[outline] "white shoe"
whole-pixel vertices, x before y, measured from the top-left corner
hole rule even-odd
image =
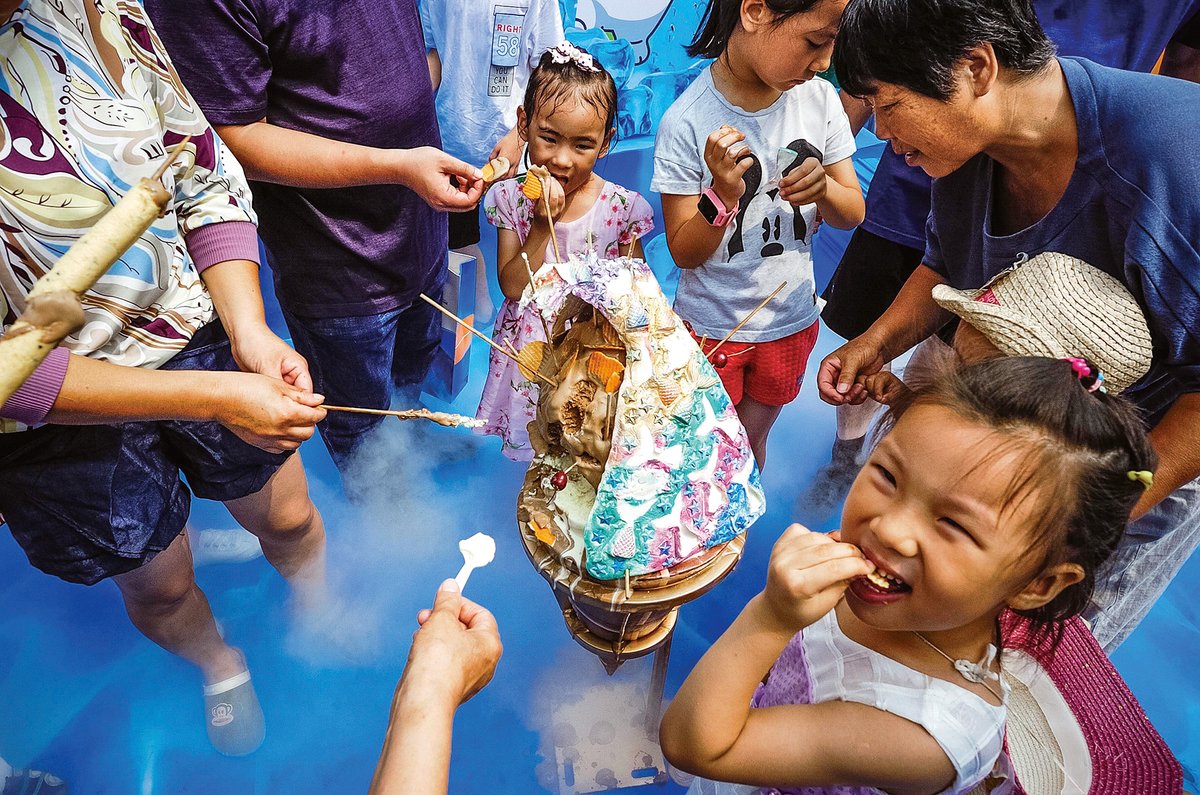
[[[244,529],[208,529],[189,532],[189,540],[195,567],[213,564],[228,563],[241,563],[251,561],[263,555],[258,538]]]

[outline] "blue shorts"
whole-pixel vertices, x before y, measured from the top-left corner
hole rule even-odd
[[[168,546],[182,530],[189,513],[191,495],[179,476],[182,471],[197,497],[225,501],[259,492],[289,454],[270,454],[248,444],[216,422],[163,421],[84,426],[48,425],[20,433],[0,435],[0,514],[6,518],[13,535],[35,567],[68,581],[91,585],[103,579],[139,568]],[[237,371],[223,327],[215,320],[197,332],[186,348],[160,368],[168,370]]]

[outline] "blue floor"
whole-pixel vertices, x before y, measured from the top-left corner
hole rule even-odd
[[[0,538],[0,745],[0,755],[13,764],[52,770],[69,781],[75,793],[238,793],[364,793],[379,750],[391,697],[420,608],[427,606],[438,583],[459,569],[458,540],[481,530],[497,538],[496,562],[472,575],[467,593],[497,614],[506,648],[493,684],[460,710],[455,727],[452,793],[555,793],[558,779],[552,751],[556,710],[592,688],[612,686],[599,664],[569,638],[550,590],[528,562],[514,527],[514,498],[524,470],[500,456],[498,442],[440,428],[412,444],[409,428],[390,422],[370,444],[366,472],[377,484],[369,507],[353,510],[344,502],[331,461],[317,440],[301,448],[316,503],[327,520],[332,577],[343,602],[319,626],[301,631],[291,621],[284,584],[263,560],[201,568],[197,574],[228,639],[246,651],[268,721],[267,743],[247,759],[225,759],[211,749],[203,731],[199,675],[140,636],[126,620],[116,588],[107,583],[90,588],[68,585],[31,569],[7,532]],[[676,631],[666,690],[669,698],[698,658],[762,584],[772,542],[791,520],[830,530],[837,519],[796,513],[796,497],[826,459],[833,435],[833,413],[810,386],[783,413],[770,441],[770,464],[763,478],[770,511],[751,530],[743,563],[718,589],[682,610]],[[1200,770],[1200,691],[1193,671],[1200,652],[1199,560],[1193,560],[1114,660],[1160,731],[1188,769]],[[452,408],[471,414],[481,388],[484,354],[477,344],[471,383]],[[230,527],[232,522],[220,506],[196,502],[192,520],[199,527]],[[648,660],[627,662],[614,681],[623,686],[644,687],[651,677]],[[840,342],[824,330],[813,363]],[[684,788],[667,783],[627,791],[678,793]],[[818,278],[827,278],[832,264],[828,255],[818,262]],[[630,715],[616,709],[608,718],[618,729]]]

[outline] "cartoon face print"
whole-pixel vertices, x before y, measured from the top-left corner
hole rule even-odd
[[[758,249],[758,258],[783,255],[790,243],[807,243],[808,229],[801,207],[778,201],[779,190],[775,186],[759,192],[764,185],[762,162],[757,156],[750,154],[754,161],[743,177],[746,189],[739,202],[739,210],[727,248],[727,258],[731,260],[735,255]],[[823,158],[819,150],[805,139],[795,139],[786,147],[797,153],[792,162],[783,168],[780,176],[786,176],[809,157]]]

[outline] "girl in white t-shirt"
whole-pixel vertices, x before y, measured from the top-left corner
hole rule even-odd
[[[819,326],[810,248],[818,216],[837,228],[852,228],[864,219],[864,200],[850,159],[855,147],[848,121],[833,86],[815,75],[827,69],[845,0],[710,0],[702,27],[688,51],[692,55],[716,59],[673,104],[659,124],[652,189],[661,193],[668,247],[682,271],[674,307],[711,357],[748,433],[759,466],[764,465],[767,435],[782,407],[797,397]],[[783,283],[787,284],[718,351],[712,349]]]
[[[660,739],[665,754],[676,767],[713,779],[695,782],[692,795],[773,792],[850,795],[889,793],[967,793],[987,777],[1000,756],[1006,712],[998,652],[1000,614],[1010,608],[1055,639],[1058,625],[1087,606],[1098,569],[1119,542],[1134,505],[1151,483],[1156,458],[1133,406],[1099,388],[1102,378],[1086,361],[1010,356],[947,371],[891,408],[888,431],[849,491],[840,531],[826,536],[793,526],[782,535],[772,554],[766,586],[697,664],[664,717]]]

